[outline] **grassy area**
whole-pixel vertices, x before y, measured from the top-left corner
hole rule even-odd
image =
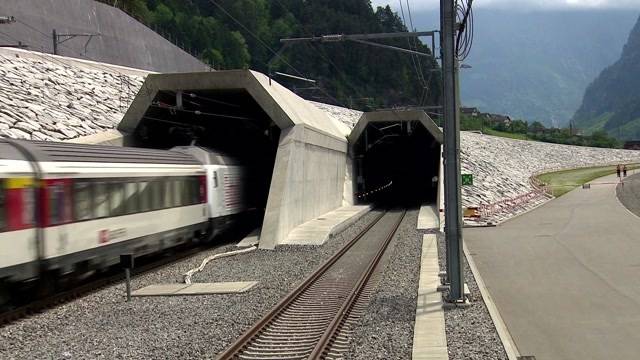
[[[553,195],[557,197],[562,195],[570,191],[575,188],[600,177],[612,174],[616,172],[616,166],[605,166],[603,167],[592,167],[552,172],[539,175],[538,179],[551,187]],[[640,164],[633,164],[627,166],[629,176],[632,170],[640,168]]]
[[[533,140],[526,135],[527,134],[513,133],[503,132],[488,128],[485,128],[483,132],[484,134],[508,138],[520,140]]]

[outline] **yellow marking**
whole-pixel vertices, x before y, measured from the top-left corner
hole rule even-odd
[[[10,179],[6,179],[5,186],[6,189],[18,189],[32,187],[35,183],[33,178],[8,178]]]

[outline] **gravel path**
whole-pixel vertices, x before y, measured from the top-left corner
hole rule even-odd
[[[356,330],[356,335],[351,344],[351,352],[348,358],[355,359],[404,359],[411,358],[416,307],[421,253],[421,235],[416,229],[418,210],[413,210],[408,212],[393,243],[393,247],[390,251],[386,267],[369,306],[369,312],[360,320],[360,324]]]
[[[166,359],[213,358],[258,319],[298,282],[373,219],[376,215],[372,212],[321,247],[279,247],[274,251],[257,250],[251,253],[217,260],[194,277],[193,282],[234,281],[259,280],[259,284],[248,293],[210,296],[134,298],[130,303],[124,302],[124,284],[113,286],[28,319],[0,328],[0,359]],[[232,244],[207,252],[165,268],[133,279],[133,290],[152,284],[176,282],[181,278],[181,274],[198,265],[207,256],[236,248]]]
[[[491,318],[480,293],[478,286],[465,258],[464,263],[464,275],[471,294],[471,306],[464,308],[458,308],[445,310],[445,321],[449,358],[451,360],[465,359],[492,360],[508,360],[507,356]],[[446,270],[446,252],[444,236],[438,235],[440,270]]]

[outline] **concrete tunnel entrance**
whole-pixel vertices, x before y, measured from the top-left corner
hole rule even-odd
[[[270,249],[283,242],[293,228],[340,206],[343,202],[346,167],[348,127],[336,120],[331,119],[321,110],[263,74],[248,70],[235,70],[198,73],[150,74],[117,129],[124,135],[124,145],[167,149],[174,146],[195,144],[215,150],[234,158],[248,170],[243,183],[246,205],[257,210],[257,225],[262,227],[259,239],[260,247]]]
[[[211,149],[234,159],[245,168],[245,179],[249,180],[242,183],[245,196],[246,206],[252,209],[265,209],[281,130],[246,90],[239,89],[223,90],[192,90],[186,89],[177,91],[164,90],[158,91],[134,132],[133,139],[137,146],[166,149],[176,146],[196,145]],[[260,212],[257,216],[261,219],[264,214]]]
[[[412,111],[385,111],[364,114],[349,138],[353,165],[354,204],[373,204],[390,207],[397,206],[410,207],[428,203],[436,203],[438,196],[438,184],[441,159],[441,148],[442,134],[435,124],[424,112]]]

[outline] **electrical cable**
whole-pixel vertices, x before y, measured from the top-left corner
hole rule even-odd
[[[473,44],[474,32],[474,19],[472,6],[473,4],[473,0],[464,0],[456,3],[456,16],[457,20],[460,25],[458,31],[456,42],[456,56],[460,62],[464,61],[469,55]]]
[[[264,41],[260,37],[254,33],[225,9],[224,7],[219,4],[214,0],[210,0],[208,1],[219,9],[235,22],[236,24],[242,28],[265,48],[275,56],[279,58],[284,64],[288,66],[296,72],[300,77],[307,78],[307,76],[303,75],[300,71],[284,59],[284,57],[274,50]],[[329,94],[323,88],[319,87],[317,88],[327,97],[335,102],[342,107],[346,107],[346,106]]]

